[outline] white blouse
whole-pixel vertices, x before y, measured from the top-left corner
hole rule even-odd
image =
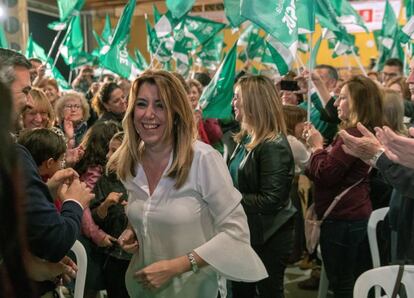
[[[291,148],[294,159],[295,167],[295,174],[299,174],[303,173],[309,162],[311,154],[310,150],[307,148],[305,144],[304,144],[294,136],[293,135],[289,135],[288,134],[287,139]]]
[[[174,188],[175,181],[165,175],[172,162],[172,154],[168,165],[160,181],[151,196],[145,172],[140,164],[137,168],[136,176],[124,181],[129,197],[127,215],[139,241],[139,252],[133,256],[126,274],[126,286],[131,297],[161,297],[166,298],[183,297],[216,298],[220,289],[221,297],[226,297],[225,277],[232,280],[248,282],[258,281],[267,277],[267,273],[263,264],[250,245],[250,235],[246,216],[240,203],[241,195],[234,187],[226,165],[220,154],[209,145],[197,141],[194,146],[194,156],[187,180],[179,190]],[[195,273],[191,271],[176,277],[158,290],[146,290],[133,278],[133,274],[143,268],[157,261],[175,258],[194,251],[209,264]]]

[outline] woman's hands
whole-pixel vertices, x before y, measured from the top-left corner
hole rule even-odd
[[[305,139],[311,150],[313,152],[319,149],[323,149],[323,146],[324,140],[321,134],[312,124],[308,123],[306,123],[303,132],[303,138]]]
[[[139,248],[139,246],[135,233],[131,227],[127,227],[119,237],[118,242],[122,249],[127,252],[133,254],[138,252]]]
[[[149,289],[157,289],[161,287],[165,284],[169,282],[174,277],[190,270],[191,266],[190,262],[187,256],[183,256],[169,260],[162,260],[154,263],[140,270],[133,275],[137,280],[144,288]]]

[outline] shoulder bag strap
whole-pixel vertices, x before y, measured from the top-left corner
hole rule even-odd
[[[334,199],[325,212],[321,220],[321,222],[326,219],[326,217],[330,214],[333,209],[344,195],[345,195],[354,187],[363,181],[366,177],[364,177],[362,178],[347,188],[335,197]],[[370,167],[367,174],[369,174],[372,168],[373,167]]]

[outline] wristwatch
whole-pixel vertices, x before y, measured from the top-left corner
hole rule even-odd
[[[379,158],[384,152],[385,150],[382,148],[380,149],[373,155],[369,161],[369,162],[371,165],[371,166],[375,167],[377,162]]]
[[[195,273],[197,273],[199,270],[199,268],[196,260],[192,252],[191,252],[187,254],[187,256],[190,262],[191,266],[191,270]]]

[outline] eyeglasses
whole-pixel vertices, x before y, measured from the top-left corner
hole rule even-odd
[[[76,104],[72,105],[68,104],[70,105],[64,105],[64,109],[71,110],[77,110],[81,108],[83,106]]]

